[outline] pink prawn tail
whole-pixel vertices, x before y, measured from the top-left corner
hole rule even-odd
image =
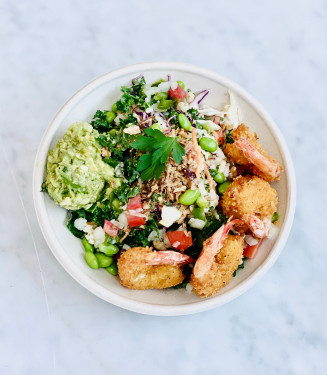
[[[268,236],[270,230],[271,224],[270,220],[266,220],[266,219],[262,220],[257,217],[254,215],[247,214],[242,217],[242,218],[244,222],[249,228],[255,237],[259,238],[263,238]]]
[[[191,257],[187,255],[174,251],[167,250],[165,251],[155,251],[151,253],[148,254],[146,258],[146,264],[149,265],[175,265],[182,264],[195,263],[195,260]]]
[[[238,149],[242,151],[246,159],[262,172],[269,175],[274,179],[276,179],[279,177],[281,170],[281,166],[275,161],[269,159],[265,156],[260,153],[246,138],[242,138],[234,141],[234,143]]]

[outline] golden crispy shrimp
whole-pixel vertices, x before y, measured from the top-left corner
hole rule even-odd
[[[230,222],[218,230],[211,238],[209,242],[211,244],[204,244],[203,250],[194,267],[190,282],[193,287],[194,292],[201,297],[208,297],[214,294],[229,283],[233,276],[234,272],[242,261],[243,255],[243,248],[244,242],[242,237],[238,235],[227,235],[228,231],[235,222],[235,220]]]
[[[276,190],[271,187],[269,183],[259,177],[246,175],[248,176],[239,176],[231,183],[221,199],[221,204],[224,214],[228,217],[232,216],[243,221],[245,225],[236,227],[238,231],[244,231],[248,228],[250,228],[254,235],[259,238],[267,237],[270,227],[270,223],[272,216],[277,210],[278,199]]]
[[[231,133],[234,143],[229,143],[225,144],[224,151],[231,161],[237,164],[244,166],[246,170],[264,179],[269,182],[279,179],[281,171],[283,170],[282,166],[274,159],[266,153],[257,140],[258,139],[255,133],[253,134],[246,125],[240,124],[237,128],[233,129]]]
[[[282,167],[280,165],[277,161],[262,154],[245,138],[241,138],[241,139],[234,142],[237,148],[242,151],[246,159],[255,167],[253,170],[254,174],[256,170],[258,170],[257,174],[261,175],[265,180],[269,181],[273,181],[279,179]]]
[[[122,285],[128,288],[141,290],[148,289],[159,289],[168,288],[183,282],[185,276],[182,271],[184,264],[194,262],[192,258],[186,255],[173,251],[152,251],[152,248],[148,247],[136,247],[123,252],[119,259],[117,264],[118,268],[118,274]]]

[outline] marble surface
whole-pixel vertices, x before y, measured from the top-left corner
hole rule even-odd
[[[324,237],[327,222],[322,218],[326,208],[327,128],[325,113],[327,94],[327,2],[322,0],[288,1],[171,1],[82,1],[63,0],[51,1],[2,0],[0,7],[1,43],[0,78],[1,138],[0,149],[1,190],[0,313],[0,374],[7,374],[169,374],[326,374],[327,334],[326,273],[326,247]],[[297,210],[293,229],[284,251],[272,269],[247,293],[230,303],[214,310],[191,316],[166,318],[145,316],[122,310],[95,297],[75,282],[54,259],[39,230],[33,206],[31,188],[33,162],[39,141],[54,113],[77,89],[98,75],[118,67],[138,62],[159,60],[188,62],[216,71],[240,84],[259,100],[278,123],[294,158],[298,187]]]

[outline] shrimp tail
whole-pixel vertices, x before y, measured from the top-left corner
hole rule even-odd
[[[195,263],[195,260],[191,257],[187,255],[174,251],[166,250],[168,251],[157,251],[147,254],[146,260],[146,264],[149,265],[173,265],[184,264]]]
[[[262,220],[257,217],[258,216],[248,214],[241,217],[244,222],[249,228],[255,237],[259,238],[263,238],[267,237],[270,231],[271,226],[271,222],[268,218],[267,220],[266,218]]]

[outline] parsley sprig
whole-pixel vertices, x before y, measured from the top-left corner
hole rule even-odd
[[[154,178],[158,180],[166,168],[166,163],[171,153],[174,160],[178,165],[182,161],[182,157],[185,155],[185,151],[178,141],[178,137],[169,137],[164,135],[160,130],[148,128],[145,132],[147,136],[141,136],[131,144],[132,148],[147,152],[141,156],[137,165],[137,171],[141,172],[141,179],[144,181]]]

